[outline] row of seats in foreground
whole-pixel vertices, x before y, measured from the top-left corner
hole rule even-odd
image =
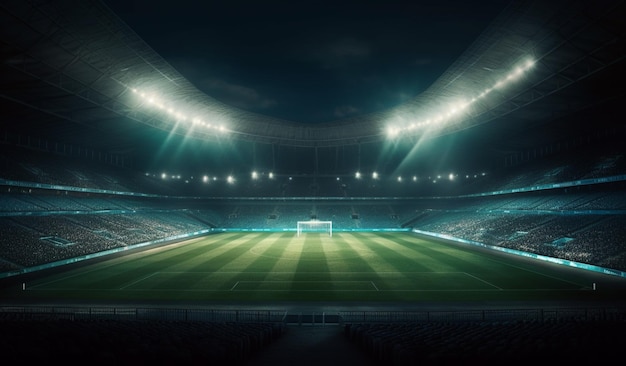
[[[56,319],[46,320],[0,319],[0,347],[4,364],[49,364],[57,362],[75,364],[108,365],[243,365],[257,352],[280,337],[284,331],[284,325],[280,323],[228,323],[193,321],[164,321],[94,320],[72,320]]]
[[[603,361],[615,361],[624,358],[626,321],[598,321],[560,320],[544,322],[534,321],[438,323],[406,324],[353,323],[344,325],[345,335],[360,348],[385,365],[403,366],[407,365],[503,365],[513,363],[517,365],[532,364],[546,364],[581,365],[597,364]]]

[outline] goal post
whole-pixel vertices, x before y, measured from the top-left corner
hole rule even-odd
[[[297,221],[297,236],[299,236],[303,233],[311,232],[326,233],[332,237],[332,221],[323,221],[312,220],[308,221]]]

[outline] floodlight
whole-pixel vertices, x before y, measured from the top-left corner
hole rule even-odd
[[[356,172],[355,174],[355,178],[358,179],[362,178],[361,177],[361,173],[360,172]]]
[[[252,175],[252,179],[256,179],[254,180],[258,179],[258,173],[255,171],[253,171],[251,175]]]
[[[534,65],[535,61],[531,59],[527,59],[523,65],[512,68],[510,72],[504,76],[494,84],[484,90],[475,96],[469,101],[463,101],[452,106],[447,110],[439,111],[437,115],[432,120],[433,123],[438,123],[445,122],[452,119],[452,117],[461,113],[472,104],[478,100],[485,97],[495,89],[500,89],[505,87],[523,74],[527,70]],[[412,131],[419,127],[430,124],[431,120],[430,119],[423,122],[407,124],[402,126],[388,126],[386,130],[389,138],[394,138],[406,131]],[[490,71],[494,71],[493,70],[485,68]]]
[[[165,98],[165,100],[157,96],[151,94],[147,94],[142,91],[135,88],[129,88],[133,93],[139,95],[147,105],[154,105],[157,109],[165,112],[177,121],[184,122],[191,120],[194,124],[198,124],[224,132],[228,132],[228,129],[224,125],[220,126],[212,125],[203,121],[200,117],[196,116],[198,113],[192,110],[187,110],[179,105],[178,106]],[[182,110],[186,110],[186,112],[182,112]]]
[[[525,64],[525,68],[528,69],[532,67],[533,66],[534,66],[535,61],[531,59],[527,60]]]
[[[378,179],[378,174],[377,172],[373,172],[372,174],[372,178],[374,179]]]

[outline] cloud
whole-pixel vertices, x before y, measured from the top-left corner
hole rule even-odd
[[[357,114],[361,111],[359,109],[351,105],[343,105],[335,108],[334,111],[333,115],[338,118],[341,118]]]
[[[208,91],[208,94],[225,103],[244,109],[256,110],[263,109],[269,109],[279,104],[273,99],[265,97],[256,90],[252,88],[218,79],[208,79],[203,83],[204,88]]]
[[[433,63],[433,60],[429,58],[417,58],[414,62],[415,65],[418,66],[429,65]]]
[[[373,50],[368,43],[349,37],[335,40],[310,49],[308,52],[313,60],[321,64],[322,68],[330,69],[339,68],[369,59]]]
[[[414,95],[412,95],[403,91],[398,91],[392,94],[391,100],[398,101],[396,102],[401,103],[405,102],[414,97]]]

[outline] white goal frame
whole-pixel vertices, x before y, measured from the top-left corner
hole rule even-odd
[[[297,236],[299,237],[304,232],[327,232],[330,237],[332,237],[332,221],[325,221],[312,220],[308,221],[297,221]]]

